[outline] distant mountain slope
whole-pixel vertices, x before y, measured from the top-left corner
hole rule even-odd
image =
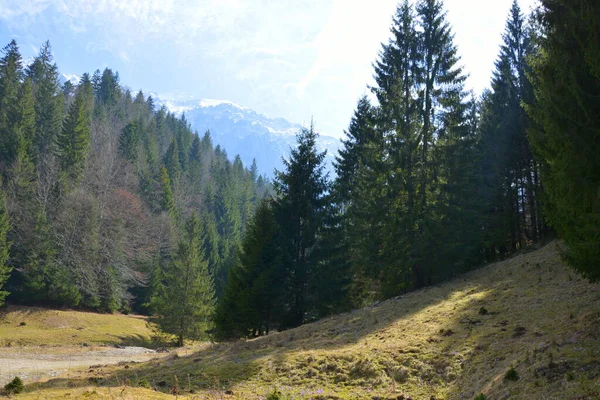
[[[483,268],[441,285],[422,289],[370,307],[335,316],[291,330],[248,341],[207,345],[186,357],[175,356],[164,361],[122,366],[102,370],[103,386],[120,387],[124,381],[136,382],[143,378],[159,391],[168,392],[179,376],[182,394],[204,395],[208,398],[264,399],[273,390],[282,391],[281,399],[473,399],[481,392],[488,399],[598,399],[600,371],[600,294],[598,285],[590,284],[572,272],[560,259],[559,243],[555,242],[544,247]],[[59,383],[53,383],[48,391],[32,393],[31,399],[44,395],[64,396]],[[68,382],[70,388],[89,384],[89,373]],[[129,392],[130,398],[146,398],[160,394],[147,389],[144,393]],[[515,373],[504,376],[513,368]]]
[[[200,100],[179,101],[163,100],[159,98],[156,103],[164,105],[172,112],[178,115],[185,113],[186,118],[195,130],[201,134],[207,130],[211,131],[214,143],[219,145],[226,150],[230,157],[239,154],[245,165],[250,165],[255,158],[260,172],[272,178],[274,169],[282,170],[283,166],[282,157],[287,157],[291,147],[295,146],[295,135],[301,129],[301,125],[292,123],[282,118],[269,118],[252,110],[229,101],[204,99]],[[321,135],[318,144],[320,151],[327,150],[328,170],[332,170],[331,164],[340,147],[340,140],[331,136]]]

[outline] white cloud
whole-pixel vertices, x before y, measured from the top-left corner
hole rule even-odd
[[[173,89],[179,91],[193,87],[195,97],[208,95],[200,92],[202,73],[210,69],[214,80],[235,100],[245,99],[246,105],[273,116],[283,116],[296,121],[309,119],[312,114],[330,134],[339,134],[347,124],[358,97],[365,93],[366,84],[372,83],[372,63],[376,58],[381,42],[387,41],[392,16],[400,0],[66,0],[0,0],[0,23],[24,30],[45,20],[51,14],[54,26],[67,26],[74,34],[85,38],[89,53],[110,53],[119,61],[136,68],[153,68],[153,64],[141,66],[139,59],[158,64],[166,63],[165,54],[169,54],[168,62],[179,71],[198,71],[197,75],[170,78],[188,82]],[[470,76],[469,85],[479,91],[487,86],[510,5],[513,0],[445,0],[463,62]],[[519,0],[524,10],[528,11],[535,0]],[[147,82],[144,87],[153,88],[153,82]],[[218,92],[208,96],[223,97]]]

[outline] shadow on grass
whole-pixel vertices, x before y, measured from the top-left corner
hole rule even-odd
[[[256,378],[264,385],[266,390],[273,385],[279,385],[287,378],[286,384],[294,385],[297,381],[306,381],[309,371],[296,371],[297,365],[314,362],[302,355],[307,352],[323,352],[322,357],[329,361],[334,360],[347,349],[366,339],[385,331],[392,325],[405,324],[404,328],[409,332],[420,329],[415,319],[428,325],[428,310],[452,299],[458,293],[478,292],[478,287],[464,279],[460,279],[399,297],[371,307],[328,318],[290,330],[251,340],[210,344],[188,356],[169,355],[165,358],[152,360],[142,364],[124,363],[118,367],[98,368],[86,372],[83,377],[74,379],[55,379],[41,385],[40,389],[52,387],[76,387],[94,385],[109,387],[120,386],[124,384],[132,386],[147,386],[163,392],[169,393],[175,384],[184,391],[212,390],[226,392],[241,382]],[[379,372],[360,362],[361,353],[354,360],[338,359],[341,364],[351,364],[358,360],[358,365],[344,367],[319,364],[320,372],[314,378],[316,384],[337,383],[342,382],[350,384],[352,380],[367,382]],[[317,366],[308,365],[313,372]],[[123,337],[123,341],[137,338]],[[469,302],[460,307],[471,307]],[[453,310],[454,315],[462,310]],[[291,359],[300,354],[300,359]]]
[[[130,346],[147,348],[154,349],[166,347],[166,343],[156,338],[145,335],[137,334],[133,334],[131,335],[109,335],[115,339],[109,343],[118,347]]]

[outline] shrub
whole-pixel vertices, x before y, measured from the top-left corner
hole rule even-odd
[[[510,368],[506,373],[504,377],[504,381],[515,381],[519,380],[519,376],[517,372],[514,368]]]
[[[474,399],[475,400],[487,400],[487,397],[482,393],[478,394]]]
[[[9,394],[18,394],[24,391],[25,387],[23,382],[20,377],[15,377],[13,380],[4,386],[5,391]]]
[[[138,386],[143,388],[150,389],[151,389],[151,385],[150,384],[146,378],[141,378],[138,382]]]
[[[276,390],[273,390],[273,391],[269,393],[266,399],[267,400],[283,400],[282,393]]]

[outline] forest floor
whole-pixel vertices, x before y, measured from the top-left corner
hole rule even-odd
[[[446,283],[404,295],[370,307],[335,316],[291,330],[251,340],[217,344],[204,344],[145,362],[122,362],[117,365],[103,365],[71,371],[69,375],[34,383],[26,381],[26,391],[18,398],[29,399],[87,398],[96,399],[167,399],[178,393],[180,398],[203,399],[265,399],[271,392],[279,393],[270,399],[473,399],[482,392],[489,399],[550,399],[589,400],[600,399],[600,285],[589,283],[572,272],[559,258],[559,242],[554,242],[542,248],[523,253],[509,260],[484,267]]]

